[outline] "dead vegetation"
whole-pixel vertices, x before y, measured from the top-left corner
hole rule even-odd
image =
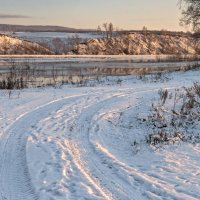
[[[192,87],[184,87],[175,91],[175,93],[171,93],[167,90],[159,90],[159,102],[152,104],[151,110],[149,115],[145,122],[149,128],[149,133],[146,137],[146,142],[150,145],[155,146],[159,146],[162,144],[171,144],[183,142],[198,143],[200,142],[200,134],[199,130],[200,126],[200,83],[195,82]]]
[[[10,62],[10,66],[4,72],[0,73],[0,90],[18,90],[26,88],[34,88],[39,87],[52,86],[56,88],[60,88],[64,85],[70,85],[73,87],[81,87],[85,86],[90,87],[101,84],[104,85],[108,84],[109,81],[111,85],[112,84],[121,84],[121,80],[120,78],[113,80],[109,80],[109,76],[113,76],[113,74],[108,72],[107,70],[105,74],[90,72],[86,69],[78,68],[58,68],[55,66],[51,66],[51,68],[45,69],[36,66],[32,64],[31,65],[28,61],[24,63]]]
[[[198,62],[192,65],[177,67],[149,67],[145,68],[140,67],[136,68],[118,67],[97,67],[93,68],[81,67],[57,67],[49,64],[47,69],[46,69],[33,63],[26,62],[22,63],[18,63],[11,60],[7,70],[6,68],[0,74],[0,89],[7,89],[11,90],[18,89],[22,89],[28,87],[40,87],[49,86],[60,87],[64,84],[68,84],[80,86],[91,84],[90,80],[94,81],[100,85],[107,77],[112,76],[118,76],[120,80],[120,76],[127,76],[132,75],[137,76],[141,80],[147,82],[165,82],[170,80],[169,73],[170,72],[185,70],[193,70],[199,68]]]

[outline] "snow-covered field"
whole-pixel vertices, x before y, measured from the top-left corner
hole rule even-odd
[[[60,32],[15,32],[14,35],[16,35],[18,37],[30,39],[41,38],[63,38],[68,39],[66,38],[72,37],[77,35],[80,38],[87,39],[100,37],[100,33],[99,35],[95,33],[90,32],[86,33],[76,33]]]
[[[64,200],[69,199],[76,200],[80,199],[133,200],[194,200],[200,199],[200,144],[183,143],[172,145],[167,145],[160,149],[154,150],[146,144],[142,142],[149,130],[145,125],[138,121],[139,117],[148,115],[152,102],[157,99],[160,88],[167,88],[172,91],[183,86],[191,86],[194,81],[199,81],[200,71],[170,73],[167,80],[157,82],[149,80],[145,82],[134,77],[109,77],[101,84],[97,84],[92,87],[83,87],[79,88],[64,85],[61,89],[47,88],[28,89],[12,92],[10,100],[7,91],[0,91],[0,124],[1,128],[0,137],[0,200]]]
[[[17,32],[13,33],[9,33],[13,36],[20,37],[18,38],[24,39],[35,42],[49,42],[56,38],[59,38],[65,41],[69,40],[70,38],[77,37],[81,39],[81,40],[85,40],[89,39],[102,37],[102,35],[94,33],[89,33],[91,32],[85,33],[76,33],[58,32]]]

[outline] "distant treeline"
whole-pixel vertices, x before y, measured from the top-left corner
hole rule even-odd
[[[0,31],[5,32],[88,32],[93,31],[95,30],[87,29],[77,29],[65,27],[59,26],[45,26],[33,25],[29,26],[23,25],[14,25],[4,24],[0,24]]]
[[[125,31],[125,32],[130,33],[132,33],[148,34],[148,33],[150,34],[163,35],[163,34],[173,36],[190,36],[194,35],[190,32],[176,31],[160,30],[133,30],[129,31]]]

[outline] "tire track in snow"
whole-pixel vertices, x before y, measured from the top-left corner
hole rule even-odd
[[[86,166],[92,175],[92,176],[96,176],[103,188],[104,186],[112,194],[114,199],[144,199],[145,197],[140,196],[142,191],[140,189],[140,195],[137,191],[140,187],[146,192],[151,192],[156,195],[174,199],[187,199],[196,200],[196,198],[185,193],[181,193],[174,190],[174,187],[169,184],[165,182],[149,176],[145,174],[141,173],[133,168],[128,166],[115,158],[111,153],[99,145],[94,145],[90,140],[90,133],[92,125],[92,120],[95,114],[101,109],[105,106],[109,106],[109,102],[112,102],[114,98],[120,97],[120,95],[116,95],[112,97],[101,101],[83,110],[81,114],[77,119],[77,124],[81,127],[79,131],[75,130],[77,134],[72,135],[71,141],[77,141],[77,144],[71,143],[67,143],[66,146],[70,151],[73,158],[74,157],[75,162],[79,167],[81,171]],[[102,165],[102,162],[106,156],[114,168],[110,169]],[[134,94],[149,92],[153,90],[147,90],[145,91],[138,92]],[[85,152],[85,156],[84,158],[80,156],[80,152]],[[114,176],[113,173],[113,169],[117,172]],[[159,90],[157,89],[152,91]],[[104,154],[102,157],[102,153]],[[101,151],[101,153],[98,152]]]
[[[30,112],[25,113],[18,117],[14,123],[7,129],[6,129],[1,138],[0,156],[0,188],[1,200],[38,200],[39,198],[38,194],[36,194],[34,187],[32,184],[27,164],[26,155],[26,145],[30,130],[31,126],[33,128],[37,123],[39,119],[43,118],[56,109],[58,109],[63,106],[69,101],[85,96],[85,94],[81,95],[68,96],[57,100],[52,101],[48,103],[38,107]]]
[[[196,196],[190,195],[189,193],[182,191],[183,192],[177,191],[174,187],[174,186],[163,180],[161,180],[155,177],[150,176],[135,169],[122,162],[119,160],[106,148],[99,143],[96,143],[91,140],[92,141],[90,141],[98,155],[107,161],[107,163],[112,165],[112,168],[117,172],[116,175],[120,178],[124,179],[126,176],[126,180],[130,180],[129,181],[130,186],[134,188],[136,186],[141,185],[139,188],[144,191],[153,193],[163,198],[165,197],[168,198],[184,200],[187,199],[193,200],[197,200]],[[99,128],[98,122],[102,117],[106,115],[106,111],[104,111],[103,114],[98,114],[101,116],[96,119],[92,121],[91,122],[91,126],[88,130],[94,130],[95,132],[91,133],[97,137],[95,141],[101,141],[100,135],[95,131],[97,129],[93,128],[97,125]],[[107,105],[108,109],[110,114],[111,113],[109,104]],[[143,93],[144,91],[140,92],[138,93]],[[135,96],[135,93],[131,94]],[[121,176],[123,174],[124,177]],[[134,198],[137,199],[138,197]]]
[[[90,177],[97,177],[92,182],[96,181],[97,184],[99,182],[100,186],[96,187],[96,189],[101,188],[106,188],[112,195],[104,192],[100,194],[105,198],[103,199],[132,199],[135,195],[132,187],[127,187],[126,180],[119,179],[115,181],[115,176],[112,175],[111,169],[109,169],[102,164],[101,160],[96,153],[91,145],[89,141],[88,134],[90,130],[90,126],[91,120],[96,113],[104,106],[108,104],[112,100],[118,97],[123,97],[125,94],[120,91],[120,94],[117,92],[109,98],[101,100],[97,102],[93,105],[89,105],[83,110],[79,116],[77,116],[77,120],[75,124],[78,124],[79,128],[77,131],[77,127],[74,127],[74,134],[72,133],[68,141],[65,142],[65,149],[68,149],[77,167],[85,176],[91,182]],[[88,153],[86,160],[82,152]]]
[[[108,184],[104,184],[104,179],[108,179],[107,182],[108,183],[111,181],[112,184],[111,184],[113,188],[117,187],[115,193],[111,188],[112,192],[112,193],[115,197],[116,200],[117,198],[117,194],[120,194],[116,191],[121,188],[122,188],[121,193],[123,193],[123,197],[127,199],[129,199],[129,195],[131,194],[131,199],[135,195],[132,187],[129,187],[129,188],[128,192],[126,188],[127,186],[126,181],[125,179],[121,179],[119,184],[113,181],[115,177],[110,178],[110,169],[106,177],[104,172],[97,168],[96,163],[94,168],[92,170],[97,169],[102,172],[101,173],[102,177],[98,175],[98,178],[95,178],[96,174],[91,173],[91,170],[91,169],[87,167],[87,163],[84,162],[84,158],[82,156],[82,151],[86,150],[87,146],[89,147],[91,145],[87,145],[85,149],[81,149],[80,146],[75,146],[77,145],[72,142],[74,138],[71,132],[71,137],[64,143],[61,142],[64,147],[63,149],[70,154],[74,162],[74,163],[80,172],[87,180],[100,194],[104,199],[112,199],[112,195],[108,192],[107,188]],[[111,101],[111,100],[121,96],[121,97],[125,96],[125,95],[133,92],[134,90],[130,88],[126,88],[115,91],[117,90],[106,92],[107,93],[113,94],[109,98],[105,99],[105,93],[99,93],[96,97],[97,97],[97,101],[91,107],[90,103],[89,105],[84,105],[84,109],[83,107],[82,109],[83,105],[77,107],[82,110],[79,116],[75,117],[75,124],[78,124],[83,127],[89,125],[90,127],[90,117],[91,119],[95,115],[98,110]],[[86,113],[86,117],[87,119],[85,123],[79,122],[78,119],[81,116],[85,114],[85,110],[86,110],[89,109],[89,113]],[[158,91],[157,87],[149,90],[148,91]],[[143,93],[147,91],[146,90],[145,90],[138,92],[134,92],[135,94],[139,93]],[[84,139],[82,138],[78,138],[78,141],[84,141]],[[73,135],[77,135],[77,131],[75,131]],[[68,121],[72,122],[72,121],[68,119]],[[85,134],[85,137],[87,137],[87,134]],[[123,189],[123,184],[125,186]],[[76,130],[76,127],[73,128]],[[94,98],[95,94],[93,94]],[[102,97],[104,97],[103,99],[102,101]],[[80,130],[83,131],[83,129]],[[102,165],[102,163],[99,164]],[[71,105],[70,108],[71,110]]]
[[[20,199],[36,200],[40,198],[36,193],[33,185],[32,184],[26,159],[26,146],[27,138],[29,135],[30,127],[34,128],[37,123],[39,119],[43,118],[53,111],[57,110],[66,104],[68,99],[70,101],[73,99],[79,98],[87,95],[78,95],[70,96],[50,102],[42,106],[40,106],[30,112],[24,114],[17,118],[15,122],[7,129],[3,135],[0,150],[0,188],[1,200],[22,200]],[[97,111],[105,104],[110,100],[105,100],[93,106],[94,110],[90,106],[89,113],[83,113],[81,117],[85,118],[87,122],[91,121],[92,118]],[[105,193],[100,185],[95,186],[106,199],[111,199],[110,196]],[[92,164],[100,173],[100,175],[105,175],[104,172],[97,168],[97,164],[93,162]],[[90,125],[88,124],[84,127],[84,124],[82,124],[84,128],[87,136]],[[88,145],[91,145],[88,138],[86,138],[87,140],[83,147],[86,149]],[[71,148],[72,155],[76,156],[76,152],[74,150],[72,146]],[[75,158],[78,162],[82,163],[82,158]],[[87,170],[83,170],[83,174],[88,175]],[[93,185],[96,181],[92,179],[90,181]],[[78,138],[79,140],[83,139],[84,142],[85,138]],[[110,178],[108,173],[107,181]],[[115,98],[118,96],[116,95],[111,98]]]

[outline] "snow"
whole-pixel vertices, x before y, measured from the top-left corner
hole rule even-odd
[[[108,77],[103,84],[96,84],[92,87],[81,87],[63,86],[60,90],[49,87],[43,88],[27,89],[12,92],[10,100],[7,91],[0,91],[0,124],[1,128],[0,137],[0,199],[19,200],[25,199],[58,200],[73,199],[71,200],[84,199],[98,200],[103,199],[137,200],[162,199],[190,200],[200,199],[200,161],[199,157],[200,145],[196,144],[183,143],[174,145],[169,145],[157,150],[150,148],[147,144],[142,142],[149,130],[146,126],[138,121],[139,117],[147,116],[152,102],[157,99],[160,88],[166,88],[173,92],[177,88],[184,86],[191,86],[194,81],[199,81],[200,71],[168,73],[168,79],[156,82],[149,80],[143,81],[133,76],[123,77]],[[121,84],[116,83],[118,79],[122,80]]]
[[[69,38],[77,36],[82,39],[88,39],[102,37],[101,35],[94,33],[89,33],[91,32],[85,33],[76,33],[58,32],[15,32],[14,35],[21,38],[26,39],[33,41],[43,41],[48,39],[50,40],[54,38],[68,39]]]
[[[129,55],[150,55],[173,54],[196,54],[194,42],[192,37],[188,37],[184,35],[175,36],[173,35],[158,34],[152,33],[153,34],[133,33],[126,33],[128,34],[118,36],[111,38],[108,43],[108,40],[104,38],[91,39],[86,42],[79,44],[75,49],[77,54],[83,55],[87,54],[105,55],[111,54],[122,55],[126,54]]]
[[[57,38],[61,39],[64,43],[69,43],[70,39],[71,41],[73,37],[77,37],[83,42],[89,40],[87,39],[100,38],[104,37],[100,34],[95,33],[91,32],[81,33],[77,33],[59,32],[16,32],[12,33],[6,33],[12,36],[18,37],[18,38],[34,42],[45,43],[51,45],[52,41]]]
[[[31,42],[25,41],[15,37],[11,37],[7,35],[1,35],[0,33],[0,53],[1,55],[8,54],[6,55],[13,54],[26,54],[27,52],[30,54],[37,54],[41,53],[46,54],[52,53],[47,49],[34,42]]]

